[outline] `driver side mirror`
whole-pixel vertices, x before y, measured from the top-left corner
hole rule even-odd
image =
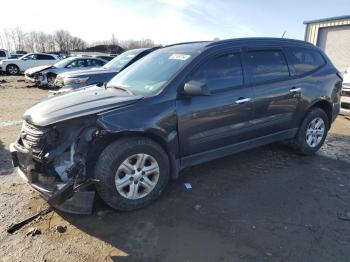
[[[211,95],[211,94],[205,83],[199,82],[201,81],[195,81],[193,80],[186,83],[185,84],[181,93],[184,95],[191,96],[207,96]]]

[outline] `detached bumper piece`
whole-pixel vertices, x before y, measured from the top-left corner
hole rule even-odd
[[[14,142],[10,147],[13,165],[17,170],[19,175],[37,191],[41,194],[44,199],[52,206],[58,210],[69,213],[80,214],[90,214],[92,213],[95,191],[90,189],[92,184],[91,180],[82,180],[81,174],[79,166],[74,166],[69,170],[70,174],[70,178],[67,182],[55,181],[55,177],[48,175],[50,174],[40,173],[36,171],[36,164],[30,151]]]

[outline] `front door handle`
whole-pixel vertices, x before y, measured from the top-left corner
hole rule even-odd
[[[237,104],[241,104],[251,101],[251,98],[240,98],[234,102]]]
[[[301,91],[301,88],[292,87],[294,88],[290,89],[290,93],[296,93]]]

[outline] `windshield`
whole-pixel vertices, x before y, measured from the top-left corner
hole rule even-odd
[[[60,61],[54,64],[54,67],[58,68],[62,68],[66,66],[67,65],[72,61],[76,59],[77,58],[72,57],[71,58],[67,58]]]
[[[109,81],[106,88],[120,88],[125,89],[134,94],[149,96],[155,94],[162,89],[169,80],[187,64],[190,62],[193,56],[192,53],[184,52],[173,52],[160,49],[146,56],[121,72]]]
[[[127,51],[119,55],[115,58],[113,59],[103,66],[103,68],[113,70],[118,72],[124,67],[135,57],[143,51],[144,51],[144,49],[140,50],[141,49],[135,49],[137,50],[133,50]]]

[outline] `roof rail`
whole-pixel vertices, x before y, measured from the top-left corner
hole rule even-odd
[[[170,47],[179,45],[190,44],[202,43],[206,43],[206,42],[210,43],[213,41],[194,41],[190,42],[183,42],[167,45],[163,47]]]
[[[263,37],[249,37],[247,38],[243,38],[229,39],[221,40],[209,43],[207,46],[213,46],[220,45],[233,42],[252,41],[267,41],[272,40],[272,41],[291,42],[295,42],[307,44],[313,45],[309,43],[301,40],[292,39],[284,38]]]

